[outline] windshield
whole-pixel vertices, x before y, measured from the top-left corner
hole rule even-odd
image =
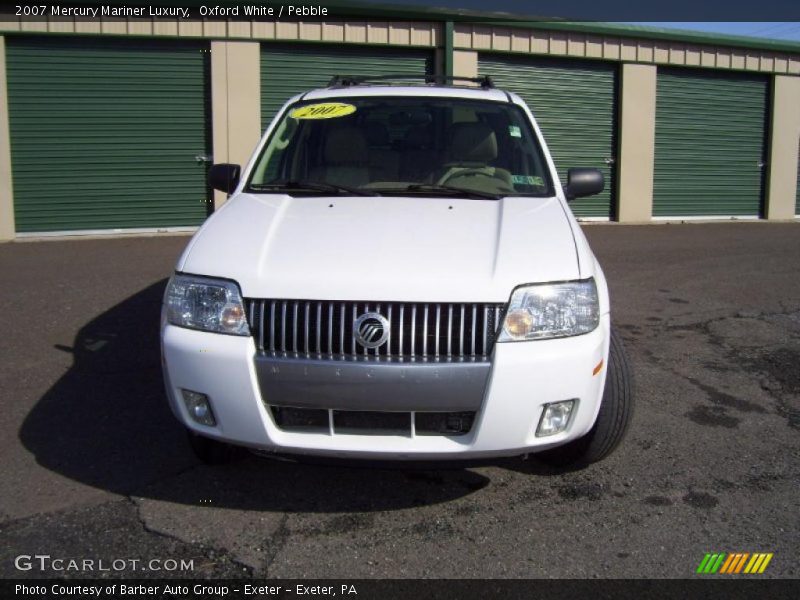
[[[334,101],[309,101],[296,103],[285,112],[258,158],[246,189],[251,192],[284,192],[292,194],[321,195],[340,193],[373,195],[410,194],[498,198],[511,195],[548,196],[554,195],[546,163],[534,132],[523,110],[511,103],[428,97],[395,97],[338,98]]]

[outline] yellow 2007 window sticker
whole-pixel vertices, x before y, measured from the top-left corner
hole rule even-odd
[[[320,119],[337,118],[349,115],[355,112],[356,108],[354,105],[341,103],[322,103],[308,105],[292,110],[289,115],[291,118],[300,119]]]

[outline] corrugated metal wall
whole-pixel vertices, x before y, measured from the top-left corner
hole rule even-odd
[[[16,37],[7,39],[8,87],[16,227],[17,232],[180,226],[198,225],[207,215],[206,165],[195,162],[195,155],[210,153],[210,120],[207,84],[207,44],[147,41],[139,43],[106,39],[67,39]]]
[[[763,198],[765,143],[768,81],[766,77],[681,70],[665,70],[658,73],[657,90],[654,191],[653,216],[754,216],[760,214]]]
[[[326,86],[333,75],[366,75],[401,74],[422,75],[433,72],[433,52],[425,50],[384,48],[370,46],[354,47],[338,47],[315,45],[278,45],[267,43],[262,45],[261,68],[261,86],[262,128],[266,127],[280,108],[291,96],[313,89]]]
[[[585,62],[490,55],[479,55],[479,74],[493,76],[498,87],[518,93],[526,102],[534,114],[552,154],[562,181],[566,181],[567,169],[573,167],[594,167],[602,170],[606,179],[606,189],[600,195],[574,200],[570,205],[575,215],[583,217],[612,217],[614,209],[614,161],[616,153],[617,97],[617,69],[615,65],[601,62]]]

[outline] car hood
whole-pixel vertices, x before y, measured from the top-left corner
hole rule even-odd
[[[461,302],[506,302],[515,286],[526,283],[578,279],[579,271],[575,242],[565,211],[557,199],[511,197],[495,201],[421,197],[299,197],[239,194],[213,215],[194,237],[177,266],[180,272],[228,278],[238,282],[245,297],[334,300]]]

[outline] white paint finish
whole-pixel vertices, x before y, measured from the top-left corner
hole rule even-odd
[[[577,279],[579,275],[573,238],[557,199],[507,198],[501,201],[414,197],[298,197],[239,194],[207,221],[180,270],[188,273],[229,277],[239,282],[246,297],[306,298],[340,300],[355,299],[382,301],[503,301],[519,283]]]
[[[546,145],[542,143],[557,195],[551,198],[510,197],[496,201],[416,197],[291,197],[280,194],[245,194],[240,191],[207,221],[189,243],[176,268],[183,272],[237,280],[245,297],[267,298],[426,302],[507,302],[514,288],[522,284],[593,277],[597,283],[601,315],[600,326],[589,334],[563,339],[494,344],[491,374],[480,413],[469,435],[456,437],[426,436],[336,435],[280,431],[273,423],[259,390],[253,359],[254,339],[194,331],[161,324],[167,388],[173,412],[185,425],[206,435],[261,449],[326,455],[383,458],[429,458],[513,455],[547,449],[585,434],[595,421],[604,389],[605,371],[593,376],[593,367],[608,358],[610,318],[606,280],[578,223],[568,208]],[[313,98],[353,96],[436,96],[506,102],[509,97],[497,90],[420,87],[367,87],[359,90],[314,90]],[[572,398],[580,400],[569,431],[547,438],[535,438],[535,430],[545,403]],[[196,425],[188,416],[179,395],[181,387],[209,394],[220,426],[213,428]],[[514,93],[510,100],[524,107],[538,137],[542,136],[529,110]],[[260,145],[272,133],[272,123]],[[255,163],[252,158],[243,179]]]
[[[508,98],[502,90],[485,90],[453,87],[447,89],[431,87],[412,87],[400,86],[386,87],[385,86],[366,86],[357,90],[353,88],[331,89],[326,88],[314,90],[307,93],[306,99],[313,100],[327,98],[337,98],[358,96],[362,97],[385,96],[411,96],[440,97],[445,96],[455,98],[489,100],[499,102],[507,102]]]
[[[607,362],[609,321],[607,314],[593,333],[570,338],[517,343],[495,344],[492,372],[478,419],[469,435],[455,437],[427,436],[336,435],[288,432],[278,429],[268,413],[258,387],[253,361],[255,346],[252,338],[219,335],[166,326],[162,333],[165,360],[168,370],[168,396],[173,413],[188,427],[205,435],[265,450],[336,456],[395,459],[409,457],[421,459],[503,456],[543,450],[579,437],[590,429],[596,417],[603,391],[605,370],[592,377],[592,368],[601,361]],[[545,438],[536,438],[534,434],[544,404],[569,398],[579,398],[578,412],[568,432]],[[181,388],[201,391],[210,397],[219,426],[211,428],[199,425],[190,419],[179,396]]]

